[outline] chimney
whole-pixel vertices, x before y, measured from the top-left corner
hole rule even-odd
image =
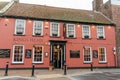
[[[96,11],[100,11],[101,13],[102,10],[103,0],[93,0],[92,4],[93,6],[93,10]]]

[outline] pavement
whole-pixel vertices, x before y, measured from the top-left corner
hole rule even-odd
[[[68,69],[67,71],[67,75],[64,75],[64,70],[62,69],[46,70],[48,69],[45,70],[41,69],[35,69],[34,73],[34,77],[31,77],[32,70],[8,70],[8,76],[4,76],[5,72],[5,70],[0,70],[0,80],[86,80],[88,79],[83,79],[81,78],[85,77],[87,76],[82,76],[80,75],[92,74],[94,75],[88,75],[87,77],[93,78],[89,76],[93,76],[97,73],[98,76],[99,74],[104,75],[102,74],[103,72],[105,76],[107,74],[105,73],[116,72],[120,72],[120,68],[110,68],[112,69],[108,68],[104,69],[99,69],[97,68],[92,71],[89,69]],[[98,79],[90,79],[93,80],[100,80]],[[106,78],[105,80],[107,80]],[[82,79],[79,79],[80,78]]]

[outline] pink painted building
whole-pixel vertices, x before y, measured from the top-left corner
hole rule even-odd
[[[116,45],[115,40],[115,27],[112,21],[111,21],[107,18],[101,13],[92,11],[82,10],[63,8],[61,8],[45,6],[30,4],[25,4],[12,1],[8,3],[3,2],[1,6],[0,21],[0,38],[1,36],[0,45],[0,68],[5,68],[6,64],[6,62],[9,62],[9,68],[31,68],[34,63],[36,68],[48,68],[52,65],[55,68],[63,68],[64,64],[65,63],[66,63],[68,68],[80,68],[89,67],[92,62],[94,67],[117,67],[115,49]],[[9,6],[6,8],[4,7]]]

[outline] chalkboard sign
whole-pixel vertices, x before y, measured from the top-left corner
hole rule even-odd
[[[0,58],[10,58],[10,49],[0,49]]]
[[[97,50],[93,50],[93,58],[98,58],[98,51]]]
[[[31,50],[30,49],[26,49],[26,53],[25,57],[27,58],[31,58]]]
[[[70,58],[80,58],[80,51],[78,50],[73,50],[75,51],[71,50],[70,51]]]

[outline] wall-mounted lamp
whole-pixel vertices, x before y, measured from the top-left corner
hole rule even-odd
[[[45,52],[45,56],[47,57],[48,56],[48,52]]]

